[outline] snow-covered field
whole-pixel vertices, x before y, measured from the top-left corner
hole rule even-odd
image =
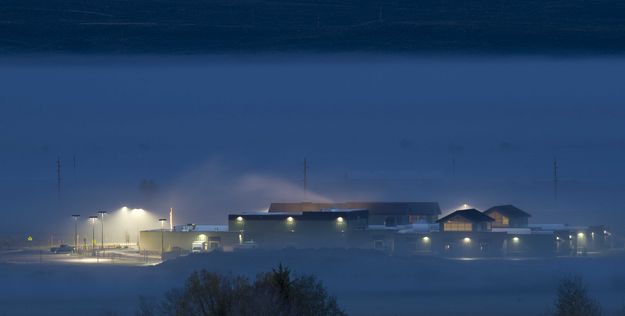
[[[588,284],[591,294],[601,302],[607,315],[613,314],[625,304],[625,255],[621,253],[600,257],[556,258],[521,260],[453,260],[436,258],[390,257],[371,252],[328,250],[318,251],[296,250],[269,252],[215,253],[185,257],[154,266],[139,267],[108,265],[14,264],[0,264],[0,310],[2,315],[94,315],[109,314],[130,315],[137,309],[139,295],[151,299],[157,298],[168,289],[180,286],[191,271],[203,268],[214,271],[252,276],[259,272],[266,271],[280,262],[292,268],[297,273],[313,273],[323,280],[331,292],[338,296],[340,304],[352,315],[537,315],[547,310],[553,302],[558,279],[568,274],[581,275]]]

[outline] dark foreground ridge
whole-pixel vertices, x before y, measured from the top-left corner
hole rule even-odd
[[[72,0],[5,0],[0,11],[0,54],[36,53],[152,53],[175,54],[279,52],[382,52],[415,53],[558,54],[619,54],[625,52],[625,2],[617,0],[405,0],[210,0],[106,0],[94,1]]]

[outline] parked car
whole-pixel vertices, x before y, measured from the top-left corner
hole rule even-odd
[[[192,253],[198,253],[205,252],[206,250],[206,242],[198,241],[194,241],[192,244]]]
[[[74,247],[70,246],[66,244],[62,244],[58,247],[53,247],[49,250],[53,253],[72,253],[75,251]]]

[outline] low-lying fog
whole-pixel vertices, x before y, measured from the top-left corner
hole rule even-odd
[[[265,252],[210,253],[184,257],[152,267],[131,267],[116,265],[59,265],[35,264],[13,265],[0,263],[0,275],[3,285],[0,289],[0,305],[5,315],[135,315],[141,295],[155,307],[168,289],[183,287],[186,277],[193,271],[203,269],[225,274],[242,275],[252,278],[258,273],[269,271],[280,262],[289,267],[297,274],[313,274],[321,280],[332,295],[336,295],[339,303],[349,314],[358,316],[471,315],[491,316],[500,315],[520,316],[531,315],[547,315],[547,311],[553,311],[558,281],[568,275],[579,275],[588,286],[588,296],[600,302],[605,316],[621,315],[625,304],[625,272],[622,268],[625,261],[624,255],[593,257],[549,258],[522,260],[485,260],[465,261],[428,257],[411,257],[389,256],[374,251],[285,250]]]
[[[272,200],[302,200],[303,158],[308,158],[310,170],[308,200],[391,200],[438,201],[446,211],[464,203],[480,208],[510,202],[533,214],[532,222],[606,223],[623,232],[625,204],[622,197],[625,186],[625,118],[624,59],[477,58],[473,59],[329,56],[308,58],[88,57],[4,58],[0,61],[0,200],[3,210],[0,233],[25,235],[71,234],[71,214],[78,213],[85,218],[101,210],[113,210],[125,206],[150,209],[155,216],[166,216],[169,207],[175,207],[177,223],[225,223],[227,212],[265,209]],[[553,172],[554,156],[559,164],[559,198],[554,197]],[[57,156],[61,163],[61,195],[57,196]]]

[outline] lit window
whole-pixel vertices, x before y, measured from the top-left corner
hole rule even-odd
[[[443,227],[444,231],[472,231],[472,224],[467,222],[454,221],[445,222]]]
[[[509,218],[504,216],[502,216],[502,224],[508,226],[509,224]]]

